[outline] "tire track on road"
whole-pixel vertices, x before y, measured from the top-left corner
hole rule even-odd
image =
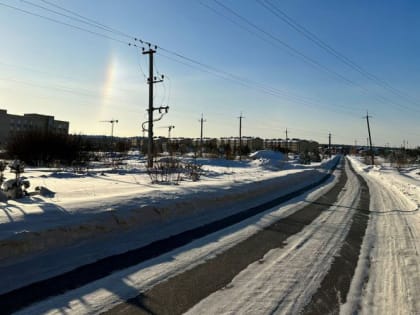
[[[149,290],[117,306],[104,314],[181,314],[212,293],[227,287],[234,277],[250,264],[261,260],[271,249],[284,247],[286,240],[291,236],[301,231],[323,212],[331,207],[337,200],[339,195],[347,181],[347,175],[342,171],[337,184],[327,193],[291,215],[282,219],[212,259],[153,287]]]
[[[420,304],[418,297],[420,290],[420,262],[418,249],[419,237],[416,227],[420,221],[415,210],[410,212],[411,204],[390,187],[377,180],[367,177],[373,193],[374,224],[374,229],[376,237],[375,246],[370,256],[370,277],[367,281],[360,307],[360,314],[419,314]]]
[[[369,207],[370,203],[370,197],[369,188],[366,182],[361,175],[357,174],[349,162],[348,164],[351,170],[359,180],[361,189],[360,199],[358,205],[354,214],[352,223],[348,234],[337,256],[334,260],[329,271],[323,280],[318,290],[312,297],[310,301],[300,314],[308,315],[339,314],[340,306],[346,302],[352,279],[356,269],[362,244],[368,224],[370,215]]]

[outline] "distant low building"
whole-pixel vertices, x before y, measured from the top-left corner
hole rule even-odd
[[[55,120],[54,116],[50,116],[38,114],[24,114],[23,116],[19,115],[8,114],[6,110],[0,108],[0,146],[3,146],[10,138],[19,133],[26,132],[34,130],[45,133],[51,132],[52,133],[67,135],[69,131],[69,122],[65,121]]]

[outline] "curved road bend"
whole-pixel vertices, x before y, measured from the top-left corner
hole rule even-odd
[[[347,176],[343,169],[336,185],[324,195],[293,214],[280,220],[244,241],[238,244],[212,259],[153,287],[149,290],[117,306],[104,314],[181,314],[212,293],[223,288],[231,282],[233,278],[250,264],[263,258],[266,253],[272,249],[283,247],[287,238],[299,232],[316,218],[324,211],[329,209],[337,200],[347,181]],[[338,167],[343,168],[344,162]]]

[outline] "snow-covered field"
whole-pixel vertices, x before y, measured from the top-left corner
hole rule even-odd
[[[330,160],[308,166],[299,165],[292,162],[284,162],[282,154],[273,155],[273,152],[261,152],[257,159],[248,161],[233,161],[206,159],[197,159],[203,166],[204,173],[199,182],[184,181],[177,185],[151,185],[149,176],[136,163],[127,169],[118,171],[106,170],[91,171],[88,175],[79,175],[67,172],[54,172],[48,169],[27,169],[25,174],[31,182],[32,187],[43,186],[54,192],[54,197],[34,196],[0,205],[0,264],[2,272],[2,283],[0,287],[0,294],[25,284],[52,276],[107,256],[149,244],[155,240],[167,237],[259,204],[271,199],[294,191],[323,177],[334,162]],[[42,263],[54,257],[54,264]],[[24,268],[29,264],[37,267],[36,271],[32,268]],[[18,267],[20,272],[14,272]]]

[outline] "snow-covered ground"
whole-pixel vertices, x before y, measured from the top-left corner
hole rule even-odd
[[[350,157],[350,161],[357,172],[366,179],[370,192],[370,218],[355,274],[352,281],[347,301],[340,309],[340,314],[420,314],[420,216],[419,207],[420,200],[419,169],[412,168],[399,171],[387,166],[367,166],[355,157]],[[261,262],[253,263],[237,275],[225,289],[215,292],[190,309],[191,314],[210,313],[291,314],[298,312],[316,291],[343,241],[351,221],[352,210],[358,201],[360,188],[356,176],[347,170],[348,181],[337,203],[297,234],[289,238],[286,247],[269,251]],[[316,199],[332,187],[337,179],[333,177],[329,182],[313,191],[237,224],[207,236],[156,258],[118,272],[77,289],[41,302],[22,310],[22,314],[46,313],[53,314],[92,314],[104,311],[131,297],[214,257],[279,219],[299,210],[309,201]],[[267,158],[261,158],[248,162],[230,161],[228,165],[212,160],[203,160],[207,174],[200,183],[186,182],[178,186],[159,186],[149,185],[145,174],[128,172],[124,175],[107,173],[107,177],[116,181],[132,177],[145,188],[132,188],[133,183],[124,183],[135,192],[147,191],[147,201],[157,204],[181,196],[178,205],[187,207],[194,201],[198,208],[213,209],[205,206],[219,194],[219,205],[226,205],[223,214],[211,211],[207,216],[193,212],[178,213],[182,219],[172,218],[159,225],[159,236],[172,234],[189,226],[195,226],[268,200],[280,192],[268,189],[272,184],[283,185],[285,191],[296,189],[300,183],[308,183],[319,175],[320,165],[305,167],[286,164]],[[104,238],[96,242],[82,243],[64,248],[68,257],[60,257],[61,248],[37,256],[32,259],[2,266],[3,293],[26,282],[30,272],[24,269],[31,263],[37,266],[55,256],[57,270],[51,267],[41,268],[40,279],[59,273],[76,264],[75,257],[81,253],[86,262],[113,253],[110,249],[122,251],[147,243],[156,238],[155,226],[150,220],[149,229],[145,228],[140,237],[136,230],[123,233],[118,237],[113,236],[107,239],[110,247],[103,249]],[[103,202],[91,195],[77,206],[64,190],[59,200],[60,189],[51,201],[64,204],[80,223],[87,208],[81,207],[86,204],[93,206],[91,212],[104,213],[99,204]],[[137,202],[143,201],[141,196],[119,199],[119,194],[110,196],[111,201],[123,200],[122,205],[135,210],[132,198]],[[101,184],[101,174],[87,178]],[[120,219],[124,217],[122,207],[116,209]],[[236,199],[245,193],[252,196],[246,199]],[[30,202],[27,207],[36,207],[36,202]],[[48,180],[34,176],[31,180]],[[51,220],[54,227],[57,221]]]
[[[390,167],[378,166],[367,166],[354,156],[351,161],[355,168],[366,180],[369,186],[371,197],[370,206],[371,216],[357,270],[351,288],[349,301],[342,309],[342,314],[352,314],[356,311],[361,314],[420,314],[420,300],[418,296],[420,292],[420,214],[419,210],[420,202],[420,168],[404,169],[400,172]]]
[[[177,185],[152,185],[148,175],[139,163],[130,165],[125,169],[114,171],[93,170],[87,174],[80,175],[69,172],[54,172],[50,169],[27,169],[24,174],[30,181],[32,187],[43,186],[55,193],[50,197],[36,196],[0,204],[0,260],[29,251],[35,251],[56,246],[61,246],[109,232],[125,230],[129,228],[150,227],[150,225],[196,214],[219,204],[230,204],[234,201],[243,200],[250,192],[255,197],[269,191],[273,181],[286,180],[290,181],[290,189],[296,188],[300,182],[308,182],[310,175],[323,173],[323,167],[328,167],[328,162],[320,163],[304,166],[283,162],[281,154],[274,156],[272,153],[268,159],[263,156],[258,159],[249,161],[234,161],[203,159],[198,159],[197,163],[203,164],[204,173],[199,182],[184,181]]]
[[[315,200],[331,188],[337,182],[337,176],[333,176],[330,181],[308,193],[295,198],[280,206],[273,208],[230,227],[209,235],[159,257],[118,272],[77,289],[41,302],[22,310],[19,314],[92,314],[99,313],[111,308],[122,301],[131,298],[163,281],[205,262],[242,241],[281,218],[285,217],[305,206],[309,202]],[[336,250],[333,245],[341,240],[345,232],[341,227],[349,218],[348,212],[337,209],[337,211],[327,213],[318,219],[307,229],[295,237],[285,249],[271,252],[267,254],[267,262],[262,265],[267,272],[267,276],[275,277],[278,281],[273,281],[270,288],[277,286],[282,281],[280,276],[275,276],[279,271],[278,267],[270,261],[280,256],[291,257],[288,266],[297,265],[293,268],[295,275],[309,267],[310,263],[315,263],[316,268],[312,268],[315,273],[324,274],[328,267],[328,263],[331,259],[331,253]],[[349,191],[339,199],[345,204],[351,206],[354,201],[352,186],[348,185]],[[320,240],[316,237],[306,245],[305,241],[316,233],[328,233],[330,241]],[[299,253],[307,252],[306,257],[298,257],[294,254],[296,246],[300,244],[302,248]],[[292,307],[293,299],[303,287],[299,285],[289,299],[289,306]],[[239,207],[246,207],[250,202],[244,201],[239,202]],[[312,176],[304,180],[306,184],[312,180]],[[288,293],[287,286],[283,286],[284,293]],[[316,290],[317,284],[311,285],[312,290]],[[331,233],[331,229],[340,231],[337,233]],[[283,270],[284,277],[288,270]],[[304,273],[299,274],[304,280]],[[325,224],[325,228],[318,229]],[[322,255],[316,254],[319,250]],[[299,175],[299,180],[304,179]],[[323,276],[318,276],[320,281]],[[21,270],[20,266],[14,266]],[[304,295],[300,302],[304,301]]]
[[[0,266],[2,282],[0,286],[0,294],[31,282],[47,278],[110,255],[116,254],[146,245],[152,242],[210,222],[299,189],[322,178],[333,164],[335,160],[327,160],[307,166],[284,162],[282,155],[270,152],[250,161],[232,161],[208,159],[200,159],[196,162],[203,164],[204,173],[199,182],[185,181],[178,185],[151,185],[149,176],[135,163],[129,169],[116,171],[92,170],[89,175],[77,175],[67,172],[53,172],[48,169],[27,169],[25,173],[33,187],[42,185],[55,193],[53,198],[34,196],[0,205],[0,245]],[[54,264],[44,264],[52,259],[54,257]],[[36,270],[32,268],[27,268],[28,265],[37,266]]]

